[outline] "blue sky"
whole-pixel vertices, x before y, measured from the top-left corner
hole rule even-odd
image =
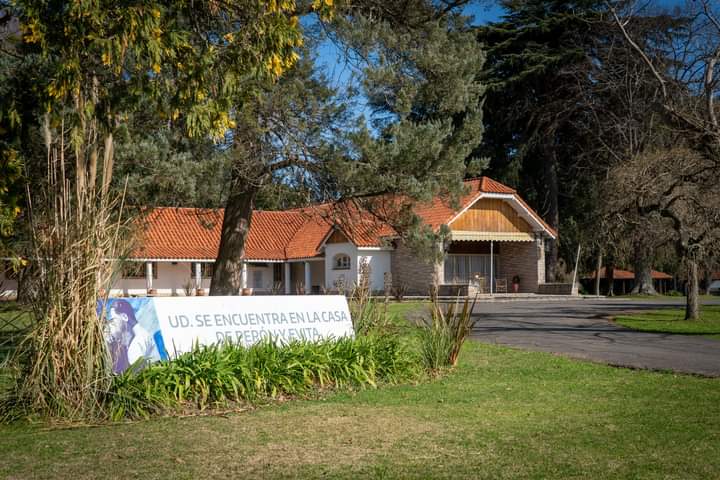
[[[342,57],[332,43],[326,41],[319,48],[319,63],[325,68],[327,73],[334,82],[336,86],[340,86],[346,83],[350,75],[349,66],[345,65]],[[470,2],[464,10],[465,15],[474,18],[473,23],[479,25],[500,20],[504,11],[497,1],[491,0],[479,0]],[[684,5],[688,0],[649,0],[660,8],[671,8]]]
[[[348,65],[341,54],[332,42],[326,40],[318,48],[318,55],[317,62],[325,72],[334,87],[343,90],[352,82],[353,74],[352,66]],[[500,20],[505,10],[494,0],[476,0],[469,3],[462,12],[473,19],[472,24],[481,25]],[[655,8],[668,9],[684,5],[688,0],[648,0],[648,4],[654,4]],[[367,118],[370,112],[365,109],[363,105],[358,105],[354,109],[358,114],[365,113]]]
[[[335,87],[343,87],[350,81],[352,70],[350,66],[346,64],[341,54],[331,42],[326,41],[318,47],[318,62],[325,70]],[[503,13],[503,9],[495,2],[491,0],[471,2],[464,10],[466,16],[473,17],[473,24],[479,25],[499,20]]]

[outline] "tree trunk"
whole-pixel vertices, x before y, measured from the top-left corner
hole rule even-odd
[[[614,265],[610,264],[606,267],[606,278],[608,286],[607,289],[607,296],[611,297],[614,296]]]
[[[600,295],[600,291],[601,277],[600,273],[602,268],[603,255],[600,249],[598,252],[596,268],[595,277],[595,295],[598,296]]]
[[[652,295],[658,295],[653,284],[652,274],[651,255],[649,249],[645,243],[641,241],[635,244],[634,253],[634,266],[635,282],[631,294]]]
[[[694,259],[688,259],[688,285],[686,310],[685,319],[688,320],[697,320],[700,318],[699,295],[698,268],[697,261]]]
[[[559,188],[557,158],[554,150],[552,146],[548,145],[545,149],[546,156],[545,161],[545,178],[548,195],[548,211],[546,220],[551,227],[557,231],[559,230]],[[546,254],[546,278],[548,282],[557,282],[558,247],[556,238],[555,240],[549,239],[549,248]]]
[[[245,250],[245,246],[250,227],[255,199],[258,191],[257,186],[246,183],[238,191],[230,196],[227,200],[222,227],[219,250],[215,264],[209,293],[211,296],[238,295],[242,286],[242,266]]]

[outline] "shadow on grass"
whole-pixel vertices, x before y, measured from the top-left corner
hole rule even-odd
[[[684,320],[684,309],[670,309],[646,312],[635,315],[625,315],[615,318],[616,323],[630,329],[653,333],[666,333],[687,335],[720,336],[720,307],[712,306],[706,306],[701,309],[701,320]]]

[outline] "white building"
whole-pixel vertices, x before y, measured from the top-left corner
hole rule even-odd
[[[371,290],[382,291],[387,285],[401,286],[409,294],[426,294],[435,278],[444,286],[461,287],[479,282],[486,292],[512,290],[513,279],[518,280],[516,290],[522,292],[536,292],[544,280],[545,263],[544,240],[557,234],[511,188],[484,177],[466,182],[469,191],[460,201],[460,208],[454,209],[440,197],[427,204],[416,205],[415,211],[426,224],[436,231],[443,225],[449,226],[450,240],[446,246],[444,260],[438,263],[420,258],[402,244],[393,228],[369,213],[346,205],[328,204],[285,211],[254,211],[246,246],[242,285],[257,294],[278,293],[318,293],[351,287],[359,281],[361,263],[366,262],[371,272]],[[154,208],[146,217],[139,246],[126,261],[122,277],[111,290],[112,296],[204,294],[208,291],[219,244],[223,211],[189,208]],[[13,293],[14,280],[0,278],[6,292]]]

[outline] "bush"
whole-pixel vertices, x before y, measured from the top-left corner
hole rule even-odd
[[[187,407],[202,409],[310,393],[322,388],[375,387],[378,382],[395,382],[414,377],[417,373],[416,362],[397,336],[370,336],[316,342],[295,342],[282,346],[268,340],[248,348],[232,343],[197,347],[170,362],[158,362],[138,371],[131,368],[125,373],[115,377],[107,399],[110,417],[114,420],[125,418],[145,418],[157,413]]]

